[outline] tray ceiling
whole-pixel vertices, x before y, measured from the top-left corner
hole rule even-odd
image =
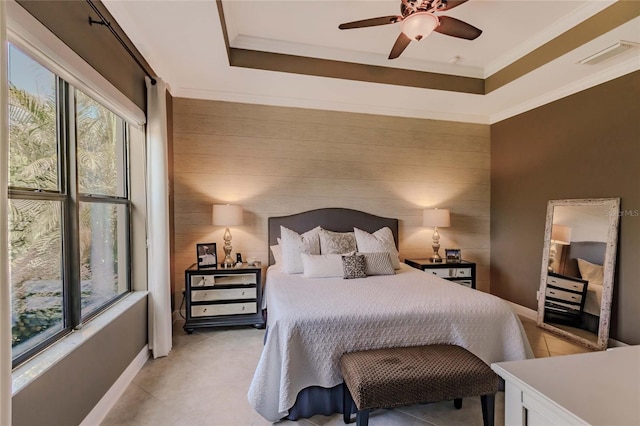
[[[465,21],[483,30],[481,37],[471,41],[434,33],[419,42],[412,42],[400,58],[388,61],[389,51],[400,31],[400,24],[340,31],[337,26],[343,22],[401,13],[398,0],[315,1],[309,0],[139,1],[103,0],[105,5],[160,77],[170,84],[172,96],[463,121],[492,123],[640,68],[640,49],[633,49],[595,65],[580,65],[578,61],[621,40],[640,43],[640,2],[562,0],[558,1],[518,0],[471,0],[451,10],[438,13]]]

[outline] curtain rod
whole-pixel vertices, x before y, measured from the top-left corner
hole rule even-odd
[[[120,36],[115,30],[112,26],[110,22],[106,19],[99,9],[95,6],[91,0],[86,0],[87,2],[100,19],[99,21],[92,19],[90,15],[88,19],[90,25],[96,24],[105,26],[109,29],[111,33],[117,40],[127,52],[136,63],[150,79],[152,84],[155,85],[156,81],[155,77],[151,75],[147,69],[140,61],[134,53]]]

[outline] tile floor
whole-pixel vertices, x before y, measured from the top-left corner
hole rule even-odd
[[[223,426],[266,425],[270,424],[252,409],[247,400],[246,394],[261,352],[264,331],[247,327],[201,330],[188,335],[182,330],[182,321],[174,324],[174,347],[168,357],[148,361],[104,420],[101,426],[120,425],[154,425]],[[452,426],[457,425],[482,425],[480,402],[479,398],[465,398],[462,409],[456,410],[451,402],[418,405],[391,410],[376,410],[369,419],[372,426],[393,425],[417,426],[422,425]],[[534,321],[523,318],[522,322],[536,357],[543,357],[583,352],[587,350],[537,328]],[[315,416],[309,419],[295,421],[280,421],[277,425],[328,426],[344,424],[340,413],[332,416]],[[496,425],[504,425],[504,392],[499,392],[496,398]]]

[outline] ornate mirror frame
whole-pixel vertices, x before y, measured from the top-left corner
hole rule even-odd
[[[619,220],[620,198],[599,198],[597,199],[576,199],[552,200],[548,202],[544,240],[538,307],[537,325],[540,327],[574,342],[596,350],[603,350],[607,348],[608,342],[615,269],[616,262]],[[553,222],[554,209],[559,206],[601,206],[607,209],[607,214],[609,219],[603,269],[604,274],[597,343],[544,322],[545,299],[547,283],[547,277],[551,247],[551,234]]]

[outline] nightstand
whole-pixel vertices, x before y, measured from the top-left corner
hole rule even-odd
[[[439,263],[434,263],[429,259],[405,259],[403,262],[410,266],[432,274],[447,280],[452,281],[470,288],[475,289],[476,287],[476,263],[465,261],[463,260],[459,262],[448,262],[445,260]]]
[[[206,269],[197,269],[193,264],[185,273],[185,287],[186,319],[184,327],[185,331],[190,334],[197,328],[238,325],[252,325],[257,328],[263,328],[265,324],[260,307],[262,298],[261,279],[261,269],[253,267]]]
[[[575,325],[580,323],[586,297],[588,281],[555,273],[549,272],[547,275],[545,297],[545,306],[544,317],[545,321]]]

